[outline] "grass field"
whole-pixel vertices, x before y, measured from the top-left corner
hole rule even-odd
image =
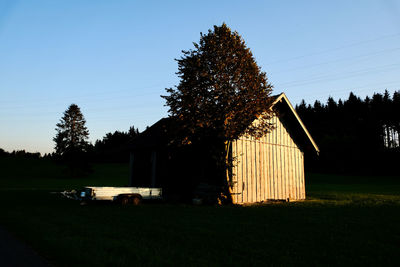
[[[127,185],[128,166],[121,164],[107,164],[94,166],[94,173],[84,179],[68,178],[63,167],[45,161],[1,159],[0,198],[0,223],[21,239],[29,244],[56,266],[84,266],[183,265],[206,266],[255,265],[397,265],[400,261],[400,177],[362,177],[307,174],[307,200],[303,202],[266,204],[243,207],[231,206],[194,206],[179,204],[146,204],[138,206],[100,205],[81,206],[74,201],[63,199],[52,192],[89,185]]]

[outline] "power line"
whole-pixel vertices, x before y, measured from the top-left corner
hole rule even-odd
[[[350,60],[353,60],[359,58],[363,58],[368,57],[365,59],[363,59],[355,62],[359,62],[364,60],[368,60],[371,56],[381,54],[386,52],[390,52],[391,53],[400,50],[400,46],[399,48],[387,49],[371,53],[361,55],[353,57],[349,57],[341,59],[328,61],[322,62],[321,63],[305,65],[293,68],[291,68],[277,72],[271,72],[272,75],[287,72],[306,69],[329,64],[334,63]]]
[[[112,103],[116,101],[123,100],[127,101],[130,100],[136,100],[141,103],[143,103],[139,98],[144,96],[155,95],[159,96],[161,92],[149,92],[151,93],[146,93],[126,95],[117,95],[113,94],[112,97],[96,98],[96,94],[89,98],[83,99],[78,97],[74,97],[74,101],[68,101],[70,102],[90,104],[95,104]],[[46,103],[46,108],[51,107],[58,107],[62,104],[63,106],[66,102],[64,98],[59,98],[55,100],[50,100],[50,98],[44,98],[40,99],[35,100],[29,99],[29,103],[21,103],[21,101],[17,101],[11,102],[9,100],[7,104],[11,104],[11,106],[1,106],[1,110],[9,109],[13,110],[14,109],[18,109],[28,107],[26,106],[32,107],[43,106],[43,103]],[[131,105],[136,105],[135,103]],[[12,104],[17,103],[19,104]],[[24,100],[27,101],[27,99]]]
[[[309,79],[292,81],[279,84],[280,87],[287,87],[287,88],[300,86],[319,83],[326,81],[335,80],[345,79],[354,77],[371,73],[372,72],[376,72],[378,73],[384,71],[397,70],[400,65],[400,63],[395,63],[397,64],[391,64],[378,67],[364,69],[345,73],[340,73],[332,75],[328,74],[329,75],[317,75]]]
[[[303,55],[293,57],[281,60],[278,60],[267,63],[269,64],[276,64],[284,62],[287,62],[307,57],[328,53],[334,51],[342,50],[343,49],[360,45],[367,43],[375,42],[381,40],[400,36],[400,33],[396,33],[398,34],[387,35],[372,39],[357,42],[346,45],[333,48],[324,50],[319,52],[311,53]]]
[[[141,90],[143,89],[160,88],[160,86],[150,86],[146,87],[140,87],[122,90],[116,90],[105,92],[98,92],[80,95],[76,95],[70,96],[72,95],[64,96],[56,96],[63,99],[61,100],[69,99],[74,100],[78,98],[86,98],[93,99],[93,97],[101,96],[102,95],[107,96],[108,100],[111,93],[111,95],[116,95],[116,93],[121,93],[119,92],[126,93],[124,92],[131,94],[135,92],[133,91],[138,89]],[[133,96],[144,96],[148,95],[157,94],[161,91],[158,89],[153,91],[136,94]],[[30,100],[35,102],[40,101],[47,102],[50,97],[45,98],[44,99],[42,95],[37,98],[31,98]],[[0,103],[5,104],[10,103],[10,100],[0,100]],[[14,102],[20,102],[22,101],[18,100]],[[132,91],[127,91],[130,90]]]

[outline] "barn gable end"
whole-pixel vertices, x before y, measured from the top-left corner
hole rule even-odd
[[[313,147],[318,153],[319,149],[285,95],[285,93],[277,96],[271,108],[275,110],[276,114],[271,120],[274,126],[273,130],[258,139],[244,135],[240,137],[232,143],[232,153],[233,165],[231,182],[232,188],[232,199],[234,203],[239,204],[259,202],[271,200],[287,200],[292,201],[305,199],[304,151],[305,147]]]

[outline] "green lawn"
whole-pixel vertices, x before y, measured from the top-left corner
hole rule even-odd
[[[128,164],[106,164],[94,166],[94,173],[88,177],[71,179],[66,176],[64,168],[45,161],[28,160],[24,161],[0,160],[1,175],[0,182],[0,223],[29,244],[52,263],[58,266],[81,266],[186,265],[204,266],[237,265],[247,266],[253,265],[397,265],[400,261],[400,177],[358,177],[309,174],[307,178],[307,201],[294,203],[279,203],[248,206],[200,206],[161,204],[146,204],[138,206],[100,205],[81,206],[76,202],[61,198],[53,192],[65,189],[78,188],[84,185],[127,185]]]

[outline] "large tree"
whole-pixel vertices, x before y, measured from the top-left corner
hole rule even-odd
[[[56,129],[57,133],[54,138],[56,154],[60,156],[67,157],[70,155],[72,156],[84,152],[86,152],[89,146],[88,140],[89,132],[85,125],[86,121],[79,107],[75,104],[71,104],[65,112],[63,116],[58,124]]]
[[[183,56],[178,60],[178,75],[181,79],[178,87],[165,89],[170,94],[162,97],[166,99],[166,103],[169,107],[169,113],[183,122],[183,125],[190,135],[205,131],[213,134],[225,141],[230,141],[245,133],[257,137],[261,136],[270,129],[271,125],[268,121],[272,114],[268,108],[271,103],[270,94],[272,90],[272,85],[268,83],[266,75],[257,64],[251,52],[240,35],[236,31],[232,32],[226,24],[219,26],[214,26],[214,30],[209,30],[207,34],[201,34],[199,43],[194,43],[195,50],[183,51]],[[259,118],[259,123],[252,124],[255,118]]]
[[[216,26],[206,34],[201,33],[199,43],[194,43],[194,49],[187,51],[182,51],[183,55],[178,61],[178,75],[180,79],[179,85],[174,88],[166,88],[168,96],[162,96],[169,107],[169,113],[179,121],[184,131],[183,143],[190,143],[199,139],[214,137],[225,144],[225,162],[228,156],[230,142],[242,134],[260,137],[273,127],[269,122],[273,112],[270,110],[272,85],[268,83],[266,75],[257,64],[251,52],[240,35],[236,31],[232,31],[225,23],[220,26]],[[258,123],[251,124],[258,117]]]

